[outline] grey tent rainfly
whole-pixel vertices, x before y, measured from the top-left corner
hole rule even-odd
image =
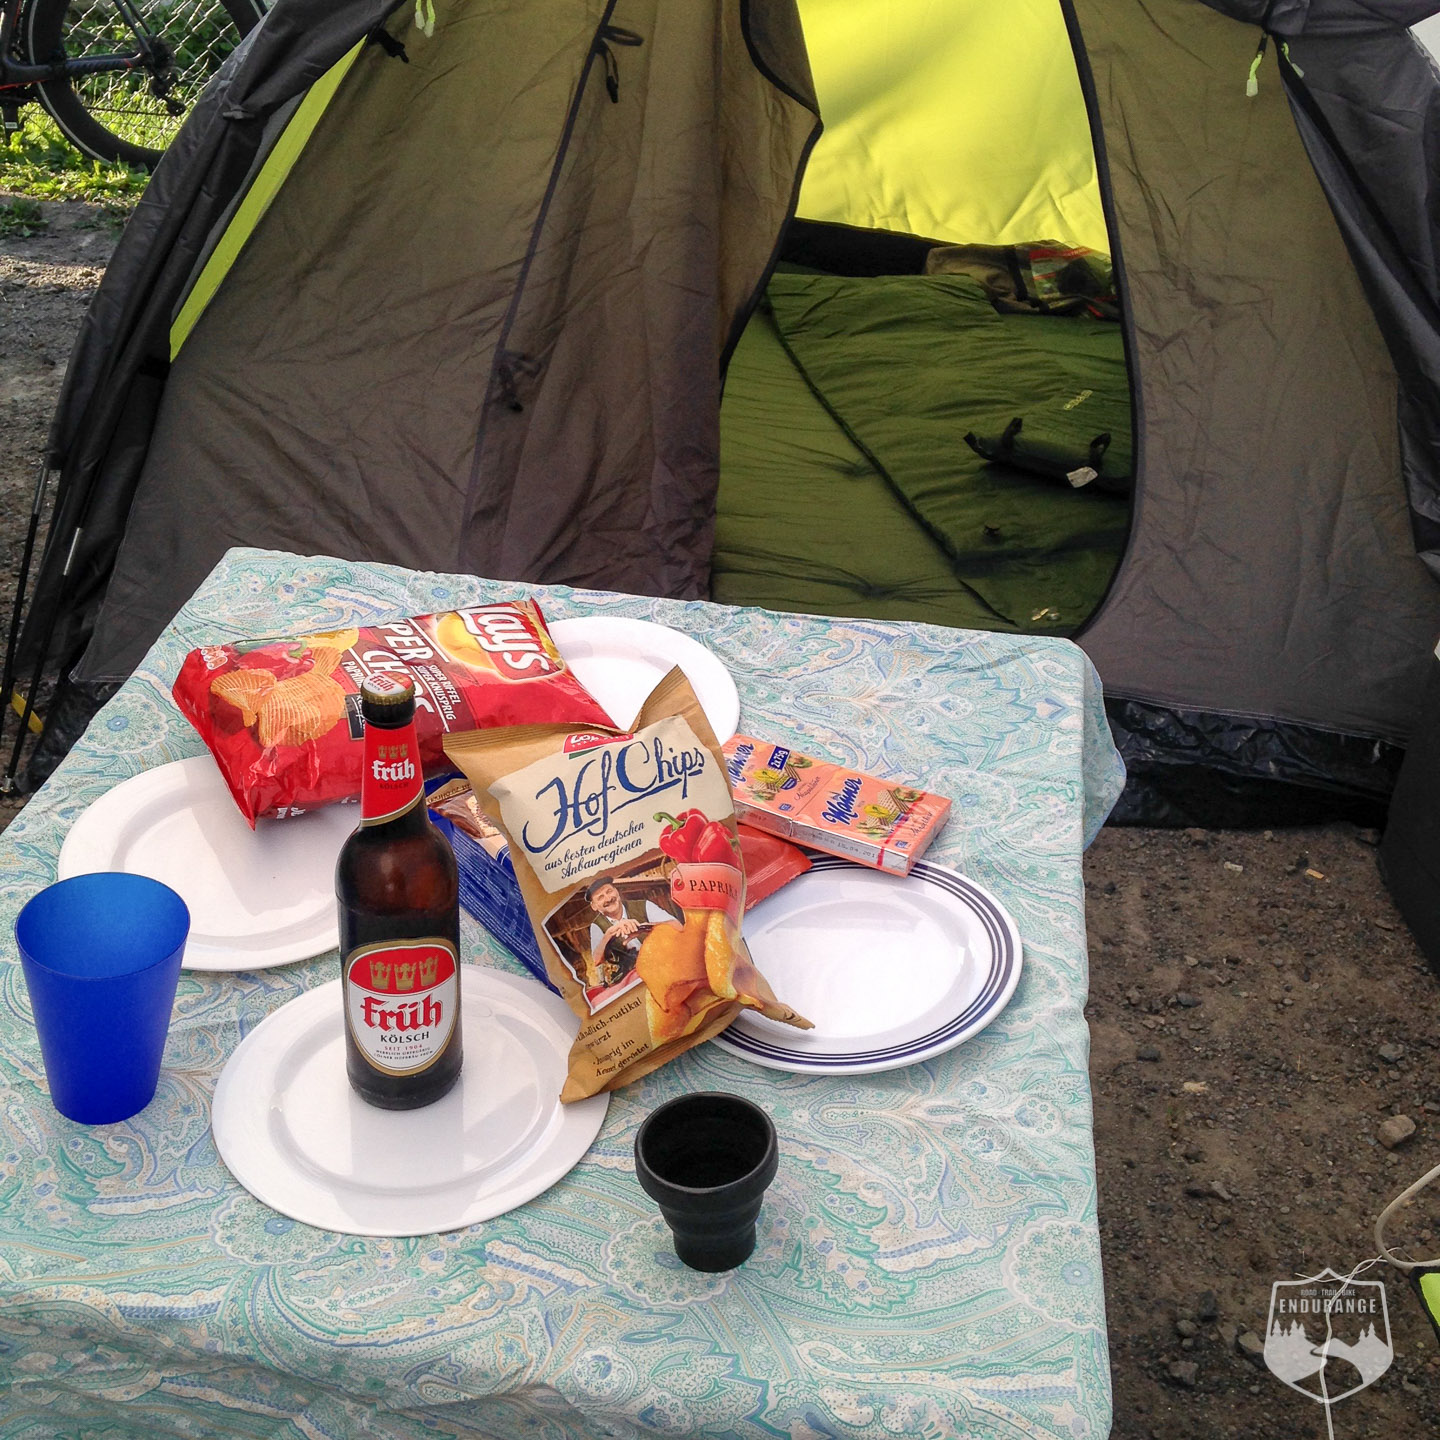
[[[63,678],[27,778],[40,779],[227,547],[238,544],[669,595],[1072,634],[1096,662],[1131,779],[1120,816],[1166,823],[1227,823],[1375,810],[1388,795],[1440,625],[1440,74],[1406,27],[1440,9],[1427,0],[963,0],[941,7],[877,0],[532,0],[521,3],[278,0],[197,105],[128,225],[77,341],[44,462],[55,510],[6,681],[56,665]],[[1076,260],[1058,298],[1045,267]]]

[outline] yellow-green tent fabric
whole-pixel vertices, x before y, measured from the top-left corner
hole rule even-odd
[[[1105,251],[1110,249],[1087,113],[1062,6],[1050,0],[800,0],[800,14],[825,128],[807,169],[797,212],[805,218],[963,243],[1016,243],[1048,238]]]

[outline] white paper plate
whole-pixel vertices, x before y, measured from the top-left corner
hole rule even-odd
[[[706,648],[684,633],[654,623],[630,618],[599,615],[560,620],[548,626],[558,648],[571,669],[621,729],[629,730],[651,690],[677,664],[688,677],[718,741],[723,744],[739,729],[740,703],[735,683],[725,666]]]
[[[257,970],[313,957],[338,946],[338,913],[333,889],[337,853],[357,823],[357,806],[330,806],[282,820],[260,820],[254,832],[248,828],[209,754],[167,764],[131,777],[97,800],[77,819],[62,846],[57,877],[112,870],[145,875],[168,884],[187,902],[192,918],[183,969],[211,971]]]
[[[942,1053],[980,1031],[1005,1008],[1018,982],[1022,965],[1022,942],[1013,920],[993,896],[949,867],[917,861],[909,877],[899,877],[820,855],[807,872],[746,914],[743,931],[755,962],[778,996],[815,1023],[812,1031],[799,1031],[745,1010],[714,1043],[765,1067],[804,1073],[859,1074],[899,1068]]]
[[[353,1093],[347,1081],[339,980],[307,992],[271,1014],[239,1044],[218,1081],[211,1110],[215,1146],[234,1177],[258,1199],[286,1216],[322,1229],[357,1235],[401,1237],[453,1230],[502,1214],[548,1189],[584,1157],[608,1110],[608,1093],[562,1107],[558,1099],[577,1022],[567,1005],[532,982],[473,964],[461,969],[464,1060],[460,1081],[446,1097],[422,1109],[400,1112],[375,1109]]]

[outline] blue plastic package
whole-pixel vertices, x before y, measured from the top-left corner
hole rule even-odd
[[[548,988],[559,993],[547,976],[509,856],[508,842],[479,808],[468,783],[462,776],[444,775],[426,781],[427,802],[432,820],[449,839],[457,860],[461,906]]]

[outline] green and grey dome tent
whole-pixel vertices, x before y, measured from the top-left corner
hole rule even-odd
[[[1130,817],[1193,821],[1272,817],[1386,797],[1440,622],[1440,291],[1435,236],[1440,80],[1406,26],[1440,8],[1415,0],[955,0],[941,7],[888,0],[422,0],[279,0],[197,106],[133,216],[81,331],[49,442],[56,506],[16,659],[59,662],[67,679],[48,719],[54,756],[88,705],[119,681],[228,545],[255,544],[515,578],[933,620],[1073,633],[1097,662],[1132,778]],[[1124,447],[1131,501],[1041,481],[994,446],[988,462],[964,446],[966,394],[988,388],[985,416],[1013,442],[1092,404],[1091,372],[1112,386],[1104,446],[1060,467],[1074,477]],[[1118,317],[1001,314],[985,284],[944,257],[983,252],[1110,257]]]

